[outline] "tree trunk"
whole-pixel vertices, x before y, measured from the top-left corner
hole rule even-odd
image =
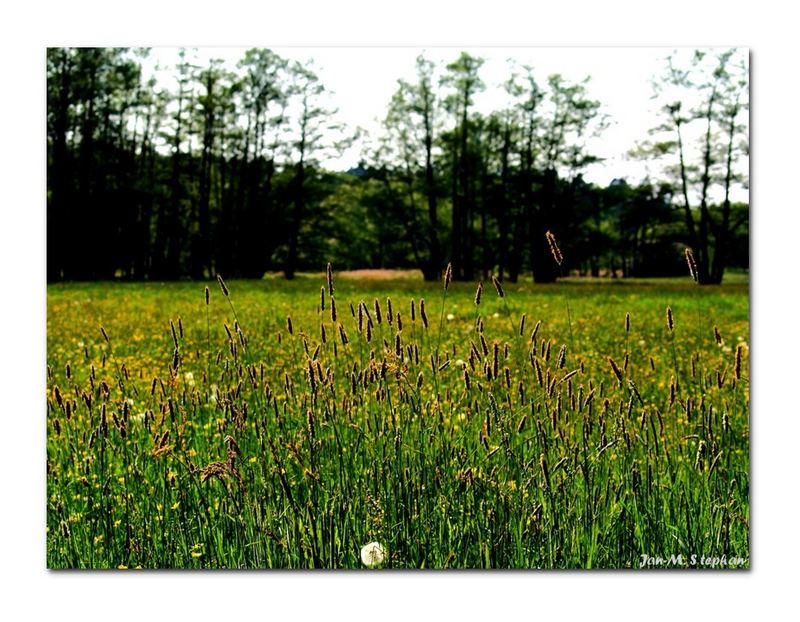
[[[425,189],[427,198],[428,212],[429,250],[427,267],[423,270],[425,281],[433,281],[439,278],[442,266],[441,251],[438,236],[438,218],[435,179],[432,158],[433,132],[431,117],[431,111],[427,105],[429,99],[425,98],[426,105],[424,109],[425,145]]]
[[[304,208],[305,167],[301,154],[301,158],[298,168],[296,179],[296,190],[293,213],[290,223],[289,244],[286,262],[284,271],[284,275],[287,280],[294,279],[297,264],[300,224],[303,216]]]
[[[47,205],[48,237],[47,264],[47,282],[63,279],[65,270],[64,259],[67,254],[65,241],[70,240],[66,226],[70,209],[67,182],[69,178],[67,142],[67,133],[70,98],[70,78],[71,66],[67,50],[63,49],[60,52],[58,82],[58,96],[55,111],[51,168],[49,172],[51,194]]]

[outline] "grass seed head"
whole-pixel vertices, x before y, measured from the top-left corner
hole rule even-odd
[[[445,270],[444,277],[444,289],[446,293],[452,280],[453,273],[452,264],[449,262]]]
[[[690,248],[686,247],[684,252],[690,275],[694,282],[697,283],[698,281],[698,274],[697,265],[692,251]]]
[[[326,271],[327,281],[328,293],[331,298],[334,294],[333,277],[333,273],[332,266],[330,262],[327,263]]]
[[[545,235],[550,249],[551,254],[555,262],[560,266],[562,265],[563,261],[563,256],[558,245],[555,237],[552,232],[548,230]]]
[[[218,282],[222,292],[224,296],[228,297],[229,295],[229,291],[222,277],[218,273],[217,278]]]
[[[743,343],[739,343],[736,348],[735,356],[735,360],[734,375],[737,381],[741,379],[742,362],[745,346]]]
[[[619,368],[615,361],[611,357],[607,357],[613,372],[618,382],[620,387],[622,387],[623,377],[622,371]]]
[[[504,298],[505,294],[502,285],[498,279],[493,275],[492,278],[492,282],[495,288],[497,293],[500,298]]]
[[[562,369],[566,363],[566,359],[567,349],[566,345],[562,345],[559,351],[557,362],[557,368]]]
[[[541,320],[538,320],[531,334],[530,341],[531,343],[535,343],[537,335],[541,325]]]

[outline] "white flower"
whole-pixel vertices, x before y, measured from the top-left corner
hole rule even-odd
[[[501,315],[497,312],[496,311],[493,315],[493,318],[499,318],[500,316]]]
[[[129,397],[130,398],[126,398],[125,401],[129,406],[133,406],[135,403],[133,399]]]
[[[365,566],[370,567],[376,566],[382,563],[385,558],[385,551],[381,544],[377,542],[372,542],[362,547],[360,554],[361,559]]]
[[[450,321],[454,320],[455,319],[455,315],[451,313],[448,313],[446,317],[447,320]]]
[[[455,361],[455,365],[459,367],[463,367],[466,365],[464,361],[462,359],[458,359]]]
[[[195,385],[193,373],[191,372],[186,372],[184,375],[185,380],[186,380],[188,385],[190,386],[194,386]]]

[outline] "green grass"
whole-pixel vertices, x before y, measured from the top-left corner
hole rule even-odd
[[[689,281],[596,283],[570,280],[552,286],[506,285],[502,301],[487,282],[480,307],[473,305],[474,284],[452,283],[442,308],[442,284],[335,279],[336,324],[319,307],[324,275],[293,281],[228,282],[232,307],[215,282],[206,308],[203,283],[67,284],[48,287],[47,495],[47,560],[50,568],[361,568],[360,547],[377,540],[387,552],[384,568],[638,568],[642,556],[709,555],[749,558],[749,368],[744,347],[739,380],[734,379],[737,344],[749,343],[747,284],[740,282],[716,288],[697,288]],[[365,300],[373,321],[371,343],[349,311]],[[396,357],[397,322],[386,323],[387,296],[402,317],[401,356]],[[559,352],[569,341],[565,302],[569,298],[574,340],[560,369]],[[418,299],[425,298],[429,328],[422,327]],[[666,331],[666,306],[674,311],[675,334]],[[475,325],[478,315],[483,322],[486,357]],[[622,384],[614,376],[609,357],[624,371]],[[383,322],[377,323],[373,299],[379,300]],[[343,325],[349,342],[343,346],[337,324]],[[410,317],[410,299],[417,300],[415,322]],[[521,313],[527,314],[522,338],[518,333]],[[462,363],[469,370],[470,388],[466,391]],[[626,311],[632,316],[630,334],[624,328]],[[494,343],[498,345],[497,378],[494,374]],[[470,363],[471,340],[480,356]],[[718,327],[724,343],[715,343],[714,326]],[[178,359],[169,321],[175,324]],[[542,321],[533,344],[531,330]]]

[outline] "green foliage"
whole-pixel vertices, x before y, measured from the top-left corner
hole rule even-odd
[[[742,221],[731,219],[731,192],[736,186],[748,188],[749,137],[747,116],[749,107],[748,61],[745,50],[733,48],[725,50],[694,50],[687,59],[687,51],[674,53],[666,58],[664,75],[654,82],[655,96],[661,101],[663,122],[651,130],[652,139],[639,145],[631,155],[663,162],[663,171],[672,185],[677,205],[683,209],[685,241],[696,254],[700,283],[721,283],[725,269],[729,264],[741,265],[742,251],[736,240]]]
[[[387,106],[383,132],[370,138],[342,126],[330,104],[328,86],[321,82],[312,63],[291,62],[268,49],[247,49],[233,71],[216,59],[200,67],[189,50],[178,50],[171,83],[162,84],[142,75],[147,49],[54,48],[47,51],[48,231],[48,280],[209,278],[218,272],[249,279],[280,270],[288,277],[332,259],[352,267],[417,267],[428,281],[436,281],[450,259],[457,279],[487,278],[493,272],[512,283],[528,272],[539,282],[551,282],[561,275],[550,259],[544,233],[551,229],[566,247],[564,274],[675,275],[681,272],[683,247],[693,247],[706,282],[720,282],[726,266],[747,267],[746,212],[731,205],[730,190],[747,182],[738,165],[747,158],[747,82],[741,58],[731,52],[693,55],[683,63],[673,62],[663,82],[664,122],[636,155],[663,160],[664,178],[632,189],[617,180],[606,189],[585,183],[582,175],[597,158],[587,147],[587,138],[605,131],[606,120],[586,80],[572,83],[556,73],[541,79],[531,68],[512,65],[502,86],[509,103],[497,111],[477,112],[475,96],[488,87],[481,75],[483,59],[463,53],[441,67],[419,56],[414,79],[400,82]],[[363,162],[348,172],[323,170],[322,165],[359,138],[364,138]],[[696,150],[687,137],[690,126],[710,129]]]

